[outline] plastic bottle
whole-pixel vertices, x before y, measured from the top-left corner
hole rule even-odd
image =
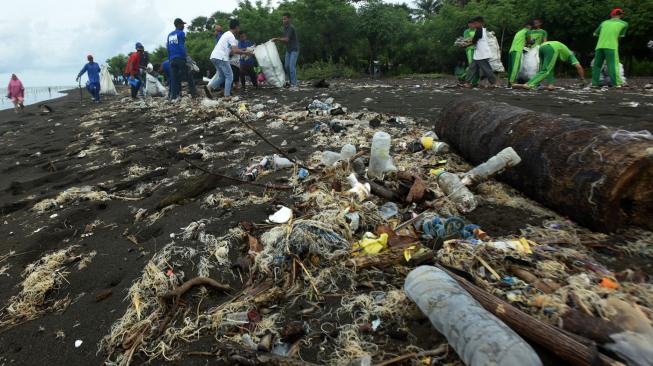
[[[542,366],[541,361],[533,349],[523,339],[496,317],[485,309],[464,289],[452,278],[445,272],[435,267],[427,266],[420,266],[409,273],[404,284],[404,289],[408,297],[415,302],[422,312],[426,315],[437,330],[447,338],[448,342],[467,366],[484,366],[488,365],[503,366]]]
[[[489,160],[466,173],[462,180],[463,184],[467,186],[479,183],[493,176],[506,168],[518,165],[521,161],[520,157],[511,146],[504,149]]]
[[[443,172],[438,175],[438,185],[443,191],[456,205],[459,211],[465,213],[473,211],[477,206],[477,202],[474,195],[461,181],[456,175],[448,172]]]
[[[444,153],[448,153],[450,149],[448,144],[444,142],[438,141],[434,141],[431,147],[431,151],[436,154]]]
[[[289,159],[282,157],[281,157],[275,154],[273,157],[273,170],[277,170],[294,167],[292,166],[294,165]]]
[[[383,179],[384,173],[391,171],[396,171],[397,169],[394,165],[390,156],[391,138],[389,134],[382,131],[374,133],[371,149],[371,155],[368,173],[368,177],[375,179]]]
[[[332,166],[339,161],[342,160],[341,154],[335,152],[329,151],[324,151],[321,158],[321,163],[325,165],[326,166]]]
[[[347,144],[342,147],[340,154],[342,159],[342,160],[349,161],[355,154],[356,156],[356,147],[351,144]]]

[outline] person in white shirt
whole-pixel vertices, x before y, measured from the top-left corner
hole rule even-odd
[[[472,63],[469,68],[464,86],[467,88],[472,88],[472,82],[481,78],[486,77],[492,86],[496,86],[496,77],[489,61],[491,57],[491,53],[487,37],[487,31],[483,26],[484,20],[482,16],[478,16],[473,18],[470,23],[476,30],[473,40],[473,44],[475,45],[475,49]]]
[[[229,25],[229,31],[224,33],[214,48],[210,56],[210,60],[215,66],[218,77],[212,80],[205,89],[207,96],[212,99],[212,92],[223,86],[224,88],[224,96],[223,100],[231,100],[231,90],[234,78],[230,63],[230,58],[234,55],[245,55],[252,56],[251,52],[239,49],[235,34],[239,33],[240,24],[238,19],[231,19]]]

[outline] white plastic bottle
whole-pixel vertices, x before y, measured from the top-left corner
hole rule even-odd
[[[455,203],[458,210],[464,213],[473,211],[477,206],[477,202],[474,195],[461,181],[456,175],[448,172],[442,172],[438,177],[438,185],[451,201]]]
[[[521,162],[521,158],[512,147],[509,147],[504,149],[496,155],[484,163],[474,168],[465,174],[462,180],[463,184],[467,186],[479,183],[487,179],[500,172],[506,168],[516,166]]]
[[[396,171],[397,169],[394,165],[390,156],[391,138],[389,134],[382,131],[374,133],[371,149],[371,155],[368,172],[367,173],[369,178],[374,179],[383,179],[384,173],[391,171]]]
[[[414,301],[423,313],[428,316],[434,327],[443,335],[465,364],[469,366],[541,366],[542,362],[532,347],[510,328],[494,315],[489,312],[452,278],[445,272],[435,267],[427,266],[420,266],[410,272],[406,278],[404,286],[404,290],[409,298]]]

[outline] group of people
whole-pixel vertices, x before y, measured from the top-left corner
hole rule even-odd
[[[559,61],[568,63],[576,68],[582,83],[585,78],[584,69],[572,51],[564,43],[549,40],[549,35],[542,27],[542,19],[535,19],[525,23],[522,29],[516,33],[509,51],[507,86],[511,88],[536,89],[545,81],[551,90],[555,82],[555,67]],[[255,88],[261,80],[255,71],[253,50],[255,45],[240,28],[239,19],[232,19],[229,23],[229,30],[223,33],[221,25],[216,25],[215,45],[209,59],[216,69],[216,75],[205,88],[206,95],[210,97],[221,89],[225,99],[230,99],[232,90],[238,88],[238,80],[244,88],[248,78]],[[602,67],[606,63],[611,85],[620,88],[623,84],[619,71],[619,39],[625,36],[629,25],[623,20],[624,10],[617,8],[610,13],[610,19],[603,21],[593,34],[598,38],[592,70],[592,87],[599,87]],[[491,86],[497,86],[496,74],[490,61],[494,56],[490,44],[491,37],[484,25],[484,17],[478,16],[470,20],[463,36],[468,67],[462,77],[465,87],[471,88],[477,85],[482,78],[486,78]],[[166,43],[168,59],[162,63],[158,71],[164,74],[169,86],[168,98],[175,100],[181,96],[182,82],[186,81],[191,95],[196,96],[197,92],[192,72],[193,61],[188,55],[185,45],[185,22],[178,18],[174,20],[175,29],[168,35]],[[289,78],[288,88],[296,89],[298,84],[296,67],[299,51],[298,35],[291,22],[291,15],[287,13],[283,15],[284,33],[282,37],[272,38],[271,41],[284,44],[286,49],[284,66]],[[136,51],[130,55],[125,70],[125,76],[131,86],[131,95],[134,99],[146,86],[149,61],[149,56],[140,42],[135,45]],[[100,67],[89,54],[87,62],[77,76],[78,81],[85,72],[89,78],[86,87],[96,103],[100,103]],[[524,52],[533,47],[538,47],[540,64],[538,72],[524,84],[517,83]],[[17,112],[23,105],[23,87],[17,76],[13,74],[8,89],[8,96],[14,103]]]
[[[246,32],[240,30],[240,23],[238,19],[232,19],[229,23],[229,28],[228,32],[222,32],[221,24],[216,25],[216,44],[211,54],[210,59],[216,70],[217,77],[212,79],[205,89],[207,96],[212,97],[214,92],[223,89],[224,99],[230,99],[232,88],[237,86],[238,78],[244,88],[247,76],[249,77],[253,85],[257,86],[259,80],[254,70],[254,58],[253,49],[255,44],[248,40]],[[283,37],[274,38],[270,41],[286,44],[286,49],[284,66],[289,77],[288,87],[295,91],[298,84],[296,67],[299,49],[299,44],[296,30],[291,23],[291,17],[289,13],[285,13],[283,17],[284,33]]]
[[[223,33],[221,25],[216,25],[215,46],[209,58],[216,70],[216,75],[205,88],[207,96],[212,97],[213,92],[223,89],[224,98],[230,99],[232,88],[237,86],[237,80],[244,87],[248,77],[255,88],[262,79],[255,71],[255,67],[253,51],[255,44],[249,40],[246,32],[240,30],[240,24],[238,19],[232,19],[229,24],[229,31]],[[168,57],[160,66],[157,71],[163,74],[168,82],[169,90],[168,97],[172,100],[178,99],[182,93],[182,82],[187,82],[190,95],[197,96],[197,89],[192,75],[194,62],[189,56],[185,45],[186,35],[184,31],[186,23],[178,17],[174,22],[175,29],[168,36],[166,42]],[[126,80],[131,87],[131,96],[135,99],[146,88],[147,78],[147,73],[154,70],[148,68],[150,64],[149,56],[141,43],[137,41],[134,52],[130,54],[124,72]],[[298,84],[296,67],[299,50],[299,45],[297,33],[291,22],[291,15],[287,13],[283,15],[284,35],[278,38],[272,38],[271,41],[286,44],[285,68],[289,78],[288,88],[296,89]],[[88,80],[86,87],[95,102],[100,103],[100,67],[93,59],[93,55],[87,55],[88,62],[77,75],[78,82],[83,74],[87,74]]]
[[[542,27],[542,19],[536,19],[525,23],[523,28],[516,33],[509,51],[508,74],[508,81],[507,86],[511,88],[532,89],[538,88],[542,82],[547,81],[549,90],[554,87],[555,79],[555,68],[558,61],[566,62],[575,67],[583,84],[585,77],[584,69],[572,51],[563,43],[549,40],[548,34]],[[617,8],[610,13],[610,19],[603,21],[595,31],[593,36],[598,37],[592,69],[592,87],[599,87],[601,71],[605,62],[607,67],[611,85],[615,87],[620,87],[624,84],[619,73],[619,39],[626,36],[628,24],[622,19],[625,15],[623,9]],[[491,86],[496,86],[497,82],[495,73],[490,64],[491,55],[488,32],[484,26],[484,19],[479,16],[470,20],[463,36],[466,40],[466,55],[469,66],[464,75],[464,86],[470,88],[476,86],[482,78],[486,78]],[[527,47],[539,47],[539,71],[524,84],[516,83],[519,72],[521,68],[522,56]]]

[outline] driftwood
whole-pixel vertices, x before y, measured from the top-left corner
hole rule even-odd
[[[218,343],[218,349],[222,351],[223,357],[226,361],[241,365],[256,366],[260,365],[275,366],[317,366],[316,364],[281,356],[249,349],[246,349],[236,343],[228,341],[222,341]]]
[[[230,287],[226,285],[221,284],[214,280],[206,277],[197,277],[185,282],[185,283],[171,291],[161,296],[164,300],[173,299],[177,300],[193,287],[198,286],[207,286],[212,287],[219,290],[225,291],[229,291]]]
[[[598,352],[595,347],[591,347],[565,332],[549,324],[536,319],[489,293],[442,267],[437,267],[445,271],[464,288],[486,309],[523,337],[545,348],[562,359],[575,365],[582,366],[595,366],[599,365],[624,366],[622,363]]]
[[[370,181],[369,182],[371,189],[371,193],[386,200],[396,202],[403,202],[403,198],[397,193],[391,190],[380,184]]]
[[[173,304],[159,327],[159,335],[163,333],[176,314],[182,296],[192,288],[196,286],[209,286],[224,291],[230,290],[229,286],[221,284],[214,280],[206,277],[195,277],[169,292],[161,296],[161,299],[166,300],[173,300]]]
[[[482,163],[507,147],[512,147],[522,159],[521,163],[503,173],[499,177],[533,198],[591,228],[600,231],[613,231],[626,224],[653,229],[653,165],[653,161],[650,157],[653,150],[653,141],[637,138],[624,131],[620,131],[583,120],[537,112],[500,103],[463,98],[448,104],[443,111],[437,124],[436,133],[457,149],[463,157],[474,164]]]
[[[194,198],[216,187],[222,178],[209,174],[205,174],[203,175],[189,178],[176,183],[173,191],[161,199],[156,208],[160,209],[174,204],[178,204],[190,199]]]
[[[404,250],[418,242],[415,239],[415,243],[402,244],[389,248],[383,252],[378,254],[367,254],[352,258],[345,262],[346,266],[353,267],[357,269],[361,269],[375,266],[376,267],[386,267],[404,262],[405,264]]]

